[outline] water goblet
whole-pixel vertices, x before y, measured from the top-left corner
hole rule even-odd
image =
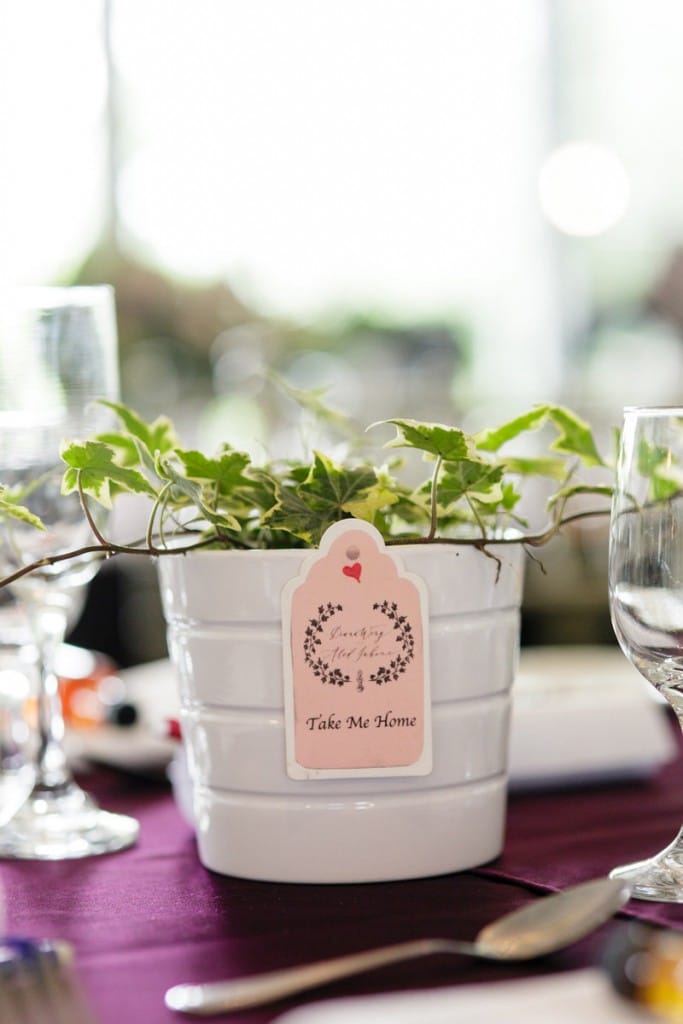
[[[670,705],[683,728],[683,408],[666,407],[652,408],[625,408],[610,525],[609,558],[609,601],[613,627],[621,648],[632,663]],[[612,876],[626,878],[633,884],[632,897],[656,901],[683,902],[683,827],[670,845],[649,859],[613,869]]]
[[[91,553],[57,562],[52,556],[90,546],[94,539],[76,496],[61,495],[60,441],[107,428],[109,411],[95,400],[118,397],[117,338],[112,289],[100,287],[22,289],[0,304],[0,482],[42,520],[45,530],[9,518],[3,525],[0,553],[0,575],[5,576],[44,557],[45,564],[10,585],[27,612],[38,657],[38,694],[35,702],[36,739],[32,789],[17,811],[0,829],[0,857],[59,860],[109,852],[131,846],[138,834],[138,823],[130,817],[101,810],[74,780],[63,748],[64,728],[55,660],[69,620],[101,562]]]

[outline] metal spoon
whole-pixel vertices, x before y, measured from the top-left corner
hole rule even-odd
[[[626,903],[630,895],[630,886],[623,879],[598,878],[532,902],[506,915],[483,928],[472,943],[438,938],[419,939],[257,975],[203,984],[180,984],[168,990],[165,997],[166,1006],[173,1011],[204,1016],[261,1005],[343,978],[395,963],[433,954],[463,954],[495,960],[528,960],[555,951],[581,938],[604,922]]]

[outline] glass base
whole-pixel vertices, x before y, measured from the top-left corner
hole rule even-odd
[[[0,828],[10,820],[26,800],[33,787],[34,775],[33,768],[29,765],[24,765],[20,768],[11,770],[0,769]]]
[[[20,808],[0,830],[0,858],[52,860],[72,859],[113,852],[127,848],[135,842],[139,833],[139,823],[127,815],[115,814],[99,809],[92,799],[73,782],[55,792],[35,787]]]
[[[610,872],[610,877],[624,879],[632,885],[631,898],[645,900],[678,903],[683,903],[683,828],[675,841],[658,854],[649,859],[616,868]]]

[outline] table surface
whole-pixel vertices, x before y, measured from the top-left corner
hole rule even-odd
[[[500,859],[472,871],[426,879],[362,885],[296,885],[248,881],[211,873],[199,864],[193,832],[179,814],[167,783],[99,769],[81,780],[106,809],[134,814],[142,826],[137,846],[117,854],[67,862],[1,861],[0,878],[5,889],[8,934],[65,938],[75,946],[78,971],[101,1024],[169,1024],[184,1019],[164,1009],[163,994],[172,984],[244,975],[368,947],[430,935],[469,939],[490,920],[546,892],[608,872],[614,865],[652,855],[673,839],[683,817],[679,780],[683,764],[682,754],[650,779],[579,788],[512,795],[509,802],[505,849]],[[217,1021],[269,1022],[289,1008],[314,999],[441,986],[564,971],[598,962],[610,934],[630,915],[683,930],[683,906],[632,901],[618,917],[581,942],[533,964],[506,965],[461,958],[435,957],[381,970],[267,1007],[215,1017]]]

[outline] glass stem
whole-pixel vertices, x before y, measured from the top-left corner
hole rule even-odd
[[[66,627],[66,613],[61,609],[41,607],[35,610],[33,625],[38,652],[38,668],[39,676],[37,706],[37,745],[35,771],[34,791],[53,792],[64,790],[70,784],[71,776],[63,747],[64,733],[64,722],[59,687],[59,680],[55,668],[57,651],[64,638]]]

